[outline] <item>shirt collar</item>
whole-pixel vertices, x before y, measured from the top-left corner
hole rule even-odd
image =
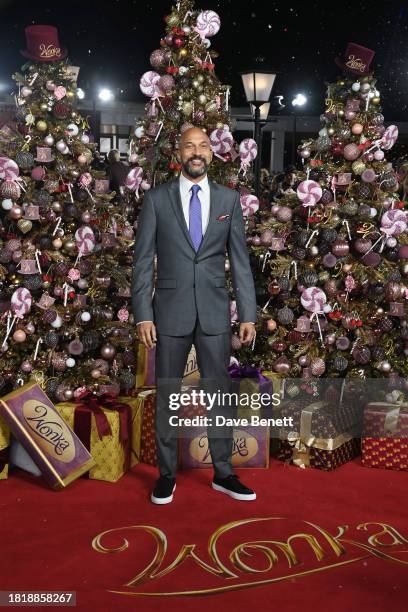
[[[189,193],[193,185],[198,184],[203,192],[208,193],[209,191],[209,185],[208,176],[206,175],[199,183],[195,183],[192,181],[188,179],[182,174],[180,174],[180,188],[183,193]]]

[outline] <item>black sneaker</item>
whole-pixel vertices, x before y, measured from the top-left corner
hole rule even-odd
[[[212,484],[212,488],[217,491],[225,493],[234,499],[244,501],[250,501],[256,499],[256,493],[252,490],[247,487],[240,482],[238,476],[234,475],[231,475],[226,478],[220,478],[214,477]]]
[[[160,476],[156,483],[155,487],[151,495],[151,501],[155,504],[163,505],[170,503],[173,499],[173,493],[176,487],[176,482],[175,478],[171,478],[163,476]]]

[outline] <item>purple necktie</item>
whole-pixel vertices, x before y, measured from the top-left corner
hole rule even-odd
[[[190,200],[189,215],[189,233],[191,237],[195,250],[198,251],[202,240],[202,227],[201,204],[200,200],[198,196],[198,191],[202,188],[196,184],[191,187],[192,195]]]

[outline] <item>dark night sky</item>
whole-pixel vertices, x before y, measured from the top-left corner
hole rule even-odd
[[[216,62],[216,71],[221,80],[233,86],[232,98],[233,104],[245,104],[240,78],[237,73],[261,59],[279,73],[272,94],[284,94],[288,105],[292,95],[300,91],[310,96],[308,106],[304,113],[319,114],[324,107],[325,82],[335,79],[338,73],[333,57],[343,53],[349,40],[374,49],[376,53],[372,66],[378,78],[378,86],[382,95],[383,110],[387,121],[408,119],[408,4],[398,0],[375,2],[367,0],[318,1],[208,0],[195,3],[198,8],[216,10],[220,15],[222,23],[220,32],[212,39],[212,48],[221,53]],[[68,47],[71,63],[81,66],[79,85],[86,89],[88,95],[94,95],[101,84],[117,89],[119,99],[146,100],[139,90],[139,76],[151,67],[148,60],[151,51],[159,47],[159,41],[164,31],[163,16],[167,14],[172,4],[171,0],[131,0],[47,2],[40,0],[0,0],[0,81],[11,89],[10,74],[25,62],[18,52],[24,45],[24,27],[32,23],[49,23],[59,27],[61,44]]]

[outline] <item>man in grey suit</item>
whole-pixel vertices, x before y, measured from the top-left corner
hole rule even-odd
[[[247,248],[239,193],[207,179],[207,171],[212,159],[212,151],[208,135],[199,128],[190,128],[181,135],[178,152],[183,171],[178,179],[159,186],[145,194],[135,243],[132,294],[132,305],[139,338],[148,349],[156,344],[156,380],[157,384],[156,425],[159,477],[151,497],[152,503],[163,504],[171,502],[176,484],[177,452],[177,434],[169,423],[169,388],[163,383],[164,394],[160,388],[161,381],[181,382],[189,350],[195,345],[198,365],[202,381],[214,381],[222,392],[230,392],[229,366],[231,333],[229,299],[225,278],[225,258],[228,251],[240,322],[240,340],[245,345],[249,345],[255,337],[256,304],[254,285]],[[240,482],[231,467],[232,440],[232,427],[226,427],[221,431],[211,424],[207,430],[214,471],[213,488],[239,500],[253,500],[257,495]],[[210,416],[214,422],[214,414],[225,414],[225,406],[213,406]],[[154,259],[157,255],[157,278],[154,288]]]

